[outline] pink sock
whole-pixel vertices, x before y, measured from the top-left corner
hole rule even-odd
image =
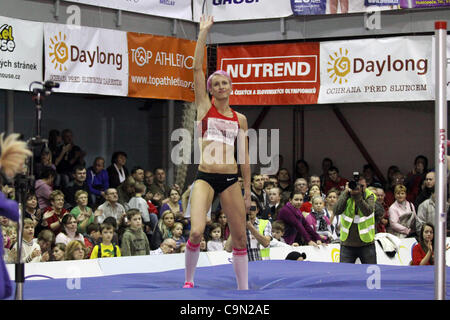
[[[238,290],[248,290],[248,261],[247,248],[239,249],[233,248],[233,267],[236,277],[237,284],[238,286]]]
[[[200,250],[200,243],[198,244],[192,244],[189,239],[186,244],[185,257],[185,281],[188,282],[192,282],[193,284],[194,275],[196,268],[199,256]]]

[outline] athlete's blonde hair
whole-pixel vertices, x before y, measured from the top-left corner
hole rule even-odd
[[[1,151],[0,160],[0,168],[8,177],[12,178],[19,172],[23,169],[23,166],[27,157],[31,156],[32,152],[28,149],[25,142],[19,140],[19,134],[13,133],[4,138],[4,132],[0,136],[0,147]]]

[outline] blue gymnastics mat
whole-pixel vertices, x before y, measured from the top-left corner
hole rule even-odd
[[[153,273],[140,273],[84,278],[76,280],[64,279],[26,280],[24,286],[23,300],[434,300],[434,266],[399,266],[350,264],[280,260],[249,262],[249,291],[237,291],[233,268],[231,264],[197,268],[195,276],[195,289],[182,289],[184,278],[184,269]],[[450,284],[449,270],[447,266],[446,299],[450,298],[449,292]]]

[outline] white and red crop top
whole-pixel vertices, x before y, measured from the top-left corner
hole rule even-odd
[[[217,108],[216,108],[213,103],[208,112],[198,124],[197,130],[199,135],[205,140],[210,141],[216,141],[228,144],[233,146],[238,133],[240,127],[237,115],[235,111],[230,108],[234,116],[230,117],[225,116],[218,112]]]

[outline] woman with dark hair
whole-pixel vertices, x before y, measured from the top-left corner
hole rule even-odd
[[[62,227],[61,231],[56,237],[55,243],[63,243],[67,245],[70,241],[75,240],[76,240],[80,241],[84,243],[84,239],[83,235],[78,232],[78,227],[77,220],[74,216],[70,214],[65,214],[67,215],[64,215],[61,221],[63,227]]]
[[[125,165],[127,160],[127,154],[122,151],[117,151],[113,153],[111,160],[111,165],[107,169],[109,180],[109,188],[116,188],[130,175]]]
[[[422,227],[419,236],[419,242],[413,247],[412,258],[412,265],[434,265],[433,239],[434,241],[434,226],[429,223],[425,223]]]
[[[428,159],[423,155],[418,155],[414,161],[414,167],[407,175],[405,179],[405,185],[408,191],[407,197],[408,201],[414,203],[417,197],[421,190],[425,177],[428,172]]]

